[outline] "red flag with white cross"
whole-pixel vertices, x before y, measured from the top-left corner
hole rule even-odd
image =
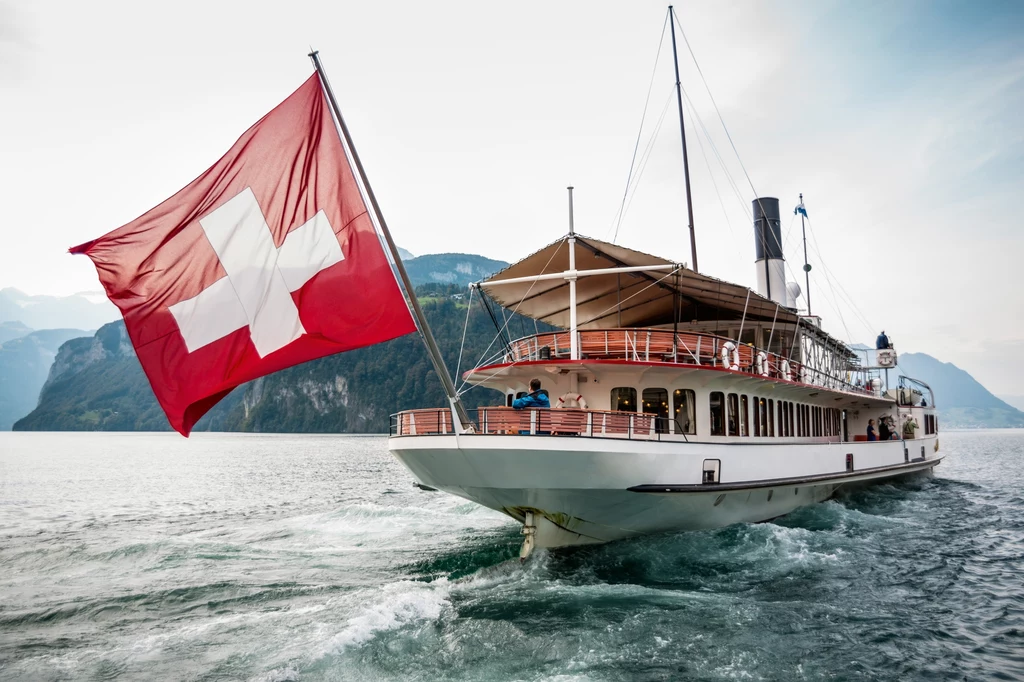
[[[389,340],[416,329],[358,188],[316,73],[304,85],[249,129],[216,164],[171,198],[135,220],[95,240],[69,249],[92,258],[108,297],[120,310],[141,364],[172,427],[187,436],[198,419],[238,384],[309,360]]]

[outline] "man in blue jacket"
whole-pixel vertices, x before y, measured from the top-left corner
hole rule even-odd
[[[531,392],[521,398],[514,400],[512,407],[517,410],[535,408],[550,408],[550,402],[546,392],[541,392],[541,384],[540,380],[535,378],[531,380],[530,385]]]

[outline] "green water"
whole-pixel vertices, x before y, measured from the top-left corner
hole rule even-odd
[[[542,552],[523,565],[518,560],[519,528],[501,515],[449,496],[416,490],[404,469],[387,454],[385,438],[195,434],[189,441],[170,434],[68,434],[0,433],[0,680],[955,680],[1024,679],[1024,431],[942,434],[942,446],[950,455],[931,478],[855,490],[772,523],[653,537],[570,551]]]

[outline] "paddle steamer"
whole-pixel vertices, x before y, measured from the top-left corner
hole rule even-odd
[[[462,374],[465,382],[501,391],[505,404],[466,411],[417,309],[417,318],[451,405],[440,409],[415,409],[392,415],[389,449],[412,473],[420,487],[450,493],[504,513],[523,524],[523,558],[536,547],[548,548],[604,542],[659,532],[704,529],[771,519],[832,496],[841,486],[926,472],[940,461],[934,394],[925,383],[901,376],[896,386],[883,385],[880,374],[896,367],[896,350],[886,346],[861,357],[851,347],[827,333],[808,305],[800,305],[801,287],[786,280],[778,199],[766,197],[753,199],[756,291],[697,272],[692,209],[688,209],[693,267],[574,233],[570,187],[570,233],[476,286],[477,290],[508,309],[556,329],[507,342],[496,357]],[[553,406],[549,409],[513,409],[513,401],[529,392],[532,379],[539,379]],[[688,208],[690,201],[685,131],[681,130]],[[869,440],[868,433],[887,435],[891,423],[895,432],[889,439]],[[395,257],[400,276],[410,286],[399,257]]]

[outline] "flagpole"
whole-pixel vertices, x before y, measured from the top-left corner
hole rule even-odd
[[[340,110],[320,60],[318,52],[314,50],[309,55],[319,76],[322,87],[335,116],[345,143],[351,156],[397,269],[400,278],[407,292],[410,305],[436,373],[440,380],[454,412],[462,428],[470,427],[472,423],[452,381],[434,337],[416,297],[414,289],[396,245],[388,228]]]
[[[808,309],[808,316],[811,316],[810,288],[809,283],[809,274],[811,267],[808,262],[807,245],[805,225],[806,211],[803,202],[803,196],[800,192],[799,197],[800,203],[799,203],[801,218],[801,223],[803,242],[803,246],[805,262],[803,268],[805,272],[806,297]]]

